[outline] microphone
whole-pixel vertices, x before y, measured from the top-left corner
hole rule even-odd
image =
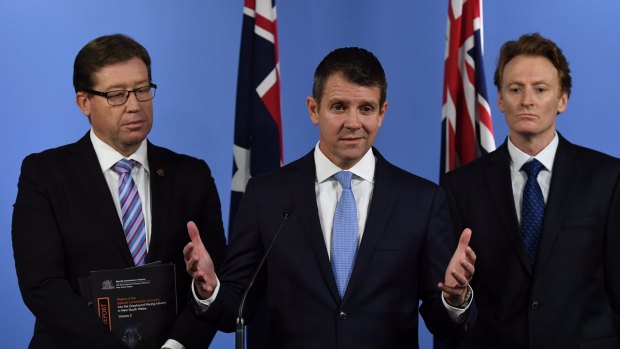
[[[243,316],[244,305],[248,294],[254,283],[256,278],[268,256],[282,228],[294,209],[292,207],[288,207],[283,212],[283,217],[268,247],[253,274],[242,296],[238,312],[236,334],[236,342],[235,349],[245,349],[245,326]]]

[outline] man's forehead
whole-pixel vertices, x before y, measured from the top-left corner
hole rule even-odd
[[[528,56],[520,55],[510,60],[503,69],[503,83],[534,83],[538,82],[543,83],[552,83],[556,81],[559,83],[559,72],[555,66],[544,56]]]
[[[131,86],[145,82],[149,82],[148,71],[145,63],[140,59],[136,57],[129,60],[109,64],[100,68],[93,73],[93,81],[95,85],[104,85],[107,87],[114,87]]]

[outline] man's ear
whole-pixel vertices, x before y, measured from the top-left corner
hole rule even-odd
[[[502,92],[499,88],[497,94],[497,104],[499,111],[503,113],[504,112],[503,99]]]
[[[311,120],[314,125],[318,125],[319,124],[318,111],[318,104],[314,98],[309,96],[306,100],[307,107]]]
[[[563,91],[560,97],[558,105],[557,114],[559,114],[565,111],[567,107],[568,101],[568,93]]]
[[[388,107],[388,103],[386,100],[381,107],[379,113],[378,126],[381,127],[383,121]]]
[[[81,91],[80,91],[76,93],[76,103],[78,107],[84,115],[90,118],[91,110],[91,104],[92,102],[88,93]]]

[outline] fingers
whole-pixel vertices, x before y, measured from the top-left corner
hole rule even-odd
[[[461,234],[458,246],[454,253],[446,271],[445,282],[444,287],[448,287],[446,293],[450,293],[448,289],[457,289],[466,287],[472,279],[475,272],[475,267],[476,255],[473,250],[469,245],[472,233],[471,229],[465,228]]]
[[[192,242],[190,242],[184,247],[183,251],[184,259],[186,266],[186,271],[191,275],[197,270],[197,266],[199,261],[198,256],[193,252],[195,251],[194,246]]]
[[[198,246],[203,245],[199,232],[199,231],[196,225],[193,221],[189,221],[187,224],[188,233],[192,242],[196,245]]]
[[[476,259],[477,257],[475,253],[471,247],[467,246],[467,247],[465,250],[466,257],[469,262],[473,264],[475,264]]]
[[[187,272],[195,282],[196,290],[202,299],[208,299],[212,294],[217,284],[217,277],[215,274],[213,262],[201,239],[198,228],[194,222],[192,221],[187,223],[188,234],[191,240],[183,249],[183,254]]]
[[[465,257],[458,259],[458,267],[450,268],[450,275],[456,280],[457,284],[463,287],[467,285],[471,280],[475,272],[475,264],[476,256],[472,249],[468,245],[465,250]]]
[[[438,283],[438,288],[442,291],[450,295],[457,296],[459,296],[462,292],[462,288],[458,286],[451,287],[441,282]]]
[[[451,273],[458,281],[459,285],[466,285],[471,279],[475,271],[475,267],[476,255],[472,248],[469,245],[472,233],[471,229],[465,227],[459,239],[459,245],[455,253],[454,257],[458,259],[458,265],[461,268],[452,268]],[[463,278],[465,278],[466,282],[462,282]]]
[[[469,283],[471,279],[471,273],[469,277],[464,273],[452,271],[451,274],[454,279],[456,283],[455,288],[462,288],[466,287]]]
[[[464,271],[472,277],[475,271],[475,266],[476,256],[473,250],[469,247],[467,247],[465,253],[465,257],[460,260],[459,264]]]
[[[467,246],[469,245],[472,233],[471,229],[467,228],[465,228],[461,234],[461,235],[459,239],[459,247],[463,246]]]
[[[193,221],[189,221],[187,224],[188,233],[190,237],[191,241],[183,248],[183,253],[187,271],[190,275],[194,273],[197,269],[201,258],[202,250],[205,249],[200,236],[199,231],[196,225]]]

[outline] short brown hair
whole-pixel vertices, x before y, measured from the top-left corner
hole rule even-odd
[[[516,41],[508,41],[502,45],[500,52],[498,61],[494,75],[494,83],[499,91],[501,87],[504,69],[508,62],[517,56],[521,55],[532,56],[539,56],[547,58],[554,66],[558,71],[559,80],[562,92],[566,92],[570,97],[572,83],[570,73],[569,65],[567,60],[558,46],[552,41],[544,37],[537,33],[523,35]]]
[[[365,49],[357,47],[342,47],[334,50],[324,57],[315,70],[313,86],[313,97],[319,104],[324,90],[325,84],[330,77],[337,73],[342,73],[346,80],[361,86],[370,87],[379,87],[380,91],[380,106],[386,101],[387,87],[387,83],[383,67],[375,55],[369,51]]]
[[[94,74],[104,67],[113,64],[127,61],[135,57],[141,59],[147,66],[149,82],[151,82],[151,59],[146,49],[140,44],[129,36],[122,34],[114,34],[99,37],[94,39],[88,43],[80,50],[75,59],[74,63],[73,84],[76,92],[92,89],[95,83],[94,78]]]

